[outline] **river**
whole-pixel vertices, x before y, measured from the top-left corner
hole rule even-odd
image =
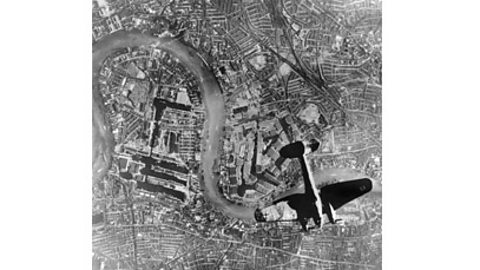
[[[101,178],[108,170],[114,145],[113,135],[105,119],[105,110],[101,96],[94,84],[98,79],[98,73],[106,57],[117,49],[128,47],[154,45],[158,48],[168,52],[177,58],[198,78],[200,88],[203,93],[203,99],[206,109],[206,118],[203,138],[205,147],[202,158],[204,197],[217,208],[229,216],[248,221],[254,221],[254,209],[238,205],[227,200],[219,191],[217,187],[218,179],[213,172],[213,165],[219,149],[225,120],[225,110],[222,92],[213,74],[193,48],[189,47],[170,37],[156,37],[140,32],[133,32],[119,31],[101,40],[93,45],[92,63],[93,101],[93,144],[94,164],[93,169],[94,177]],[[319,172],[314,174],[316,184],[330,180],[331,174]],[[343,172],[338,168],[336,172],[338,181],[347,176],[354,179],[352,173]]]

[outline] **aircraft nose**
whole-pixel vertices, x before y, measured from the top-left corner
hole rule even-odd
[[[266,220],[263,214],[259,208],[258,207],[255,211],[254,216],[256,220],[256,221],[261,222],[267,221]]]
[[[285,146],[281,148],[279,152],[282,157],[285,158],[300,158],[304,154],[305,150],[303,143],[301,141],[297,141],[297,142],[292,143]]]
[[[361,179],[362,183],[362,191],[369,192],[371,191],[373,187],[373,183],[372,179],[368,178],[363,178],[365,179]]]

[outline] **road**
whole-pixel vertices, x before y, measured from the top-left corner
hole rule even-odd
[[[154,227],[163,226],[168,227],[175,230],[180,231],[186,234],[193,235],[196,237],[201,238],[207,243],[210,241],[226,242],[232,244],[242,245],[249,246],[255,249],[259,249],[271,251],[274,251],[292,256],[292,258],[301,258],[307,260],[314,261],[320,263],[332,264],[336,264],[353,265],[358,267],[369,268],[375,268],[375,265],[357,263],[353,262],[323,259],[318,257],[314,257],[306,255],[299,253],[294,253],[287,250],[282,249],[271,246],[262,246],[257,244],[233,239],[216,237],[212,236],[207,238],[203,236],[190,231],[179,228],[176,226],[169,224],[156,225],[152,224],[137,224],[135,225],[108,225],[108,228],[126,229],[132,227]]]

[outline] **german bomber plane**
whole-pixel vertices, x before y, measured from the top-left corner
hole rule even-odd
[[[316,227],[321,228],[323,225],[322,218],[325,213],[330,223],[335,224],[340,220],[335,218],[335,211],[347,203],[371,191],[372,189],[372,181],[367,178],[358,179],[327,185],[318,190],[315,185],[310,169],[306,161],[306,154],[314,151],[318,149],[319,145],[318,141],[312,140],[308,144],[298,141],[285,146],[280,151],[280,155],[285,158],[296,158],[300,161],[305,189],[304,193],[295,194],[276,200],[269,206],[262,208],[257,208],[254,215],[257,222],[299,221],[304,231],[308,231],[307,224],[312,217]]]

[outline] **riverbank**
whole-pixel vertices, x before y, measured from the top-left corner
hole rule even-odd
[[[102,177],[108,170],[111,160],[111,154],[115,145],[110,128],[106,121],[105,110],[102,98],[94,83],[98,80],[98,73],[105,59],[114,51],[121,48],[137,46],[148,46],[152,45],[169,53],[177,58],[197,77],[206,110],[206,119],[203,132],[202,143],[205,148],[202,152],[203,185],[205,198],[215,207],[228,216],[254,222],[254,209],[232,203],[223,196],[217,186],[219,180],[213,171],[214,162],[218,154],[223,134],[223,128],[225,124],[225,105],[221,89],[215,77],[209,68],[194,49],[171,37],[163,37],[159,38],[140,32],[133,32],[119,31],[101,40],[93,45],[92,67],[93,101],[93,126],[99,130],[94,130],[94,151],[97,155],[98,166],[94,166],[94,171],[99,169],[97,177]],[[363,175],[351,169],[331,169],[312,173],[316,185],[335,179],[339,181],[359,178]],[[287,192],[289,194],[301,192],[301,187]]]
[[[97,127],[103,124],[106,128],[95,134],[100,135],[99,143],[104,144],[103,149],[112,152],[114,147],[113,137],[110,130],[105,123],[105,113],[102,99],[95,86],[95,81],[98,80],[98,73],[106,57],[117,49],[135,46],[148,46],[152,45],[158,48],[166,51],[177,58],[198,78],[206,110],[206,117],[203,140],[202,144],[205,148],[202,153],[202,161],[204,196],[215,207],[231,217],[239,218],[246,221],[254,221],[253,217],[254,209],[234,204],[226,199],[220,192],[217,187],[218,179],[213,172],[214,161],[217,156],[223,134],[222,134],[225,121],[225,110],[223,96],[215,77],[199,56],[194,49],[183,44],[179,41],[169,37],[165,37],[157,38],[144,33],[119,31],[94,44],[93,46],[92,71],[94,106],[97,105],[99,109],[94,111],[93,120]]]

